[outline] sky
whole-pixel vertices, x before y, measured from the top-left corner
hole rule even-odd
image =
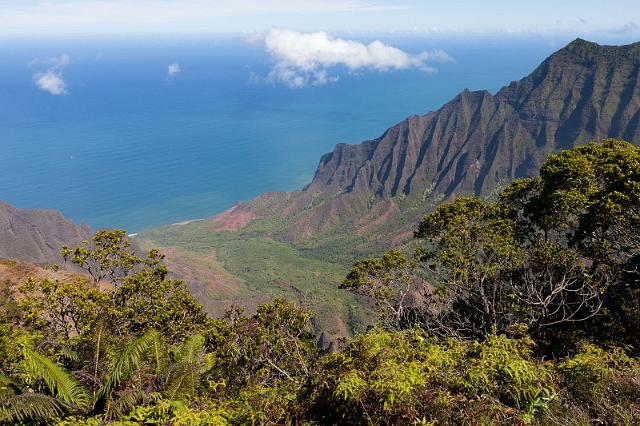
[[[277,27],[304,32],[322,31],[339,32],[398,32],[531,33],[555,33],[583,35],[601,33],[640,38],[640,0],[539,0],[526,2],[513,0],[241,0],[0,0],[0,35],[99,34],[171,34],[247,33],[264,32]]]

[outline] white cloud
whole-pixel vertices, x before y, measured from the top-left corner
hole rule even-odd
[[[311,85],[319,85],[337,81],[338,77],[329,74],[329,70],[336,66],[344,66],[351,72],[367,69],[378,71],[400,70],[413,68],[428,72],[438,72],[434,67],[427,65],[427,61],[440,62],[449,62],[453,60],[443,49],[412,55],[376,40],[368,44],[336,38],[325,32],[304,33],[283,29],[272,29],[259,41],[254,35],[249,41],[253,43],[260,42],[274,61],[273,67],[267,76],[265,81],[282,83],[291,87],[299,88]]]
[[[54,71],[48,71],[47,73],[34,74],[34,82],[40,89],[49,93],[53,95],[63,95],[68,93],[67,91],[66,84],[60,74]]]
[[[180,65],[177,63],[173,63],[167,66],[167,77],[169,78],[173,78],[177,76],[182,71]]]
[[[32,66],[46,66],[50,67],[54,69],[61,69],[65,67],[70,63],[70,59],[69,55],[65,53],[58,56],[40,58],[36,58],[31,61],[29,65]]]
[[[70,63],[70,59],[67,54],[63,54],[56,57],[37,58],[31,61],[30,66],[35,67],[47,67],[47,69],[43,71],[38,71],[33,74],[33,80],[35,85],[42,90],[56,96],[68,94],[67,85],[62,75],[63,69]]]

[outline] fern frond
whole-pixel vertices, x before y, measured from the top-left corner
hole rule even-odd
[[[61,416],[67,407],[60,401],[47,395],[35,393],[26,393],[22,394],[0,399],[0,424],[6,423],[13,424],[22,423],[28,420],[42,421],[51,419]]]
[[[92,379],[93,383],[94,399],[96,393],[95,389],[98,382],[98,372],[99,368],[102,349],[104,335],[106,330],[106,320],[104,316],[99,316],[94,325],[94,330],[95,352],[93,361],[94,363],[93,377]]]
[[[136,370],[139,368],[142,362],[149,351],[160,338],[160,334],[152,329],[142,336],[126,345],[120,353],[112,360],[109,374],[96,396],[96,402],[102,398],[108,396],[116,389]]]
[[[178,397],[193,395],[201,372],[202,358],[205,340],[203,336],[199,335],[194,335],[183,343],[179,348],[176,354],[176,363],[172,369],[172,374],[169,375],[167,391],[169,398],[174,399]]]
[[[141,404],[145,399],[145,392],[138,389],[127,389],[116,394],[117,398],[110,402],[106,414],[107,418],[119,418],[129,413],[135,406]]]
[[[176,360],[180,363],[184,363],[195,364],[199,362],[201,354],[204,350],[205,338],[201,335],[197,334],[192,336],[184,342],[183,342],[178,351]]]
[[[61,355],[67,359],[71,361],[77,362],[80,358],[78,353],[74,350],[66,345],[63,345],[61,349]]]
[[[67,403],[81,408],[86,407],[89,401],[89,397],[85,388],[62,367],[45,356],[27,348],[24,348],[23,353],[24,358],[23,364],[26,370],[35,378],[44,380],[51,393],[57,398]]]
[[[159,338],[154,341],[153,346],[153,356],[155,364],[155,374],[160,375],[163,369],[166,365],[168,361],[168,355],[166,346],[162,339]]]

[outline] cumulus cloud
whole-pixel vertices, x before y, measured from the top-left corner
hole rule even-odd
[[[176,77],[182,71],[180,65],[177,63],[173,63],[167,66],[167,77],[171,79]]]
[[[64,68],[70,63],[70,59],[67,54],[63,54],[59,56],[41,58],[37,58],[30,62],[30,66],[38,68],[47,68],[43,70],[41,69],[33,73],[33,82],[38,88],[55,96],[68,94],[67,85],[62,74]]]
[[[53,71],[49,71],[47,72],[34,75],[34,82],[40,89],[49,93],[53,95],[63,95],[68,93],[66,84],[60,74]]]
[[[338,66],[344,66],[351,72],[362,70],[373,70],[383,72],[392,70],[417,69],[427,72],[437,72],[437,70],[426,62],[449,62],[453,60],[443,49],[412,55],[376,40],[368,44],[337,38],[325,32],[304,33],[283,29],[272,29],[263,37],[252,37],[250,42],[262,44],[274,63],[265,81],[281,83],[295,88],[329,83],[337,80],[338,76],[329,74],[332,68]]]

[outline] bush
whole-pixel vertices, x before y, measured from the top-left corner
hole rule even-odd
[[[640,424],[640,365],[637,360],[629,357],[619,348],[614,348],[608,351],[591,344],[585,344],[582,351],[574,356],[558,364],[559,379],[564,389],[563,400],[565,407],[569,407],[570,416],[576,418],[582,418],[586,421],[596,419],[607,424]]]
[[[440,424],[454,424],[461,422],[526,421],[541,412],[541,401],[555,392],[550,369],[532,358],[531,339],[511,339],[504,336],[490,335],[485,342],[467,342],[453,339],[441,342],[430,339],[421,330],[408,330],[400,332],[375,330],[367,334],[357,337],[344,351],[327,356],[313,386],[316,393],[312,410],[316,419],[324,423],[373,424],[403,424],[433,422]]]

